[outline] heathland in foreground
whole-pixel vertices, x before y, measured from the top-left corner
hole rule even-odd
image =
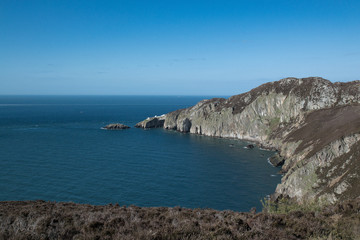
[[[260,213],[251,212],[245,213],[230,211],[218,211],[210,209],[194,209],[158,207],[144,208],[145,207],[111,205],[99,206],[72,203],[36,201],[0,202],[0,239],[360,239],[360,198],[320,208],[315,207],[303,208],[298,208],[296,204],[280,203],[278,210],[271,207]]]

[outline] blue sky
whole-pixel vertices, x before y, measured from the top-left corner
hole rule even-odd
[[[47,0],[41,1],[0,0],[0,94],[37,94],[156,95],[231,95],[241,93],[268,81],[274,81],[288,76],[296,77],[319,76],[335,81],[347,81],[360,79],[360,1],[356,0],[301,0],[278,1],[274,0],[220,1],[173,0],[163,1],[150,0],[138,1]]]

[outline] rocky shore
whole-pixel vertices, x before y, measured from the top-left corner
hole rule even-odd
[[[360,199],[355,199],[324,208],[318,211],[291,211],[287,213],[269,213],[265,212],[257,213],[253,212],[243,213],[228,211],[218,211],[210,209],[188,209],[177,207],[173,208],[159,207],[146,208],[133,206],[128,207],[115,205],[98,206],[70,203],[62,203],[38,201],[0,202],[0,239],[26,239],[30,240],[45,239],[172,239],[261,239],[265,240],[274,239],[360,239]]]
[[[255,142],[264,147],[275,149],[279,152],[274,158],[270,159],[275,165],[282,165],[283,176],[282,181],[275,190],[274,198],[286,196],[296,200],[300,203],[317,201],[333,203],[347,199],[353,199],[360,196],[360,147],[360,81],[333,83],[318,76],[308,78],[288,78],[264,84],[248,92],[225,99],[221,98],[215,98],[201,101],[193,107],[182,109],[166,114],[160,118],[154,117],[140,122],[135,126],[145,128],[160,127],[181,132],[228,138],[235,138]]]

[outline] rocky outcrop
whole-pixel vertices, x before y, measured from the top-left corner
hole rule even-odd
[[[123,124],[117,123],[112,123],[114,124],[109,124],[102,128],[109,130],[116,130],[129,129],[130,127]]]
[[[276,154],[269,158],[269,161],[273,166],[278,167],[282,166],[284,164],[285,160],[279,153],[276,153]]]
[[[246,93],[230,97],[229,99],[217,98],[202,101],[190,108],[182,109],[166,114],[162,124],[155,124],[151,126],[203,135],[234,138],[253,141],[258,143],[262,146],[278,150],[278,157],[273,159],[275,164],[281,165],[284,176],[276,189],[275,196],[282,195],[290,196],[300,202],[318,200],[333,202],[346,198],[360,196],[357,186],[360,182],[360,171],[356,171],[360,165],[360,158],[357,150],[360,131],[360,81],[356,81],[344,83],[334,83],[319,77],[309,78],[288,78],[262,85]],[[144,126],[143,122],[138,126]]]
[[[165,119],[165,115],[160,116],[150,117],[149,117],[145,120],[136,124],[135,127],[138,128],[160,128],[164,126]]]

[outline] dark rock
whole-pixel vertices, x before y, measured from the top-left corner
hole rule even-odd
[[[253,149],[255,146],[252,144],[250,144],[245,147],[248,149]]]
[[[104,129],[111,130],[119,130],[126,129],[130,128],[130,127],[123,124],[117,123],[113,123],[115,124],[109,124],[104,127]]]
[[[183,132],[189,132],[192,124],[190,120],[187,118],[183,121],[183,129],[182,127]]]
[[[282,166],[284,164],[285,160],[279,153],[276,153],[276,154],[269,158],[269,161],[273,166],[278,167]]]

